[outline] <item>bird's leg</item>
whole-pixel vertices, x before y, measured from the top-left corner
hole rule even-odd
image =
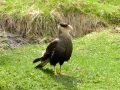
[[[57,75],[56,68],[56,66],[54,66],[54,75]]]
[[[61,75],[65,75],[66,74],[62,72],[62,65],[60,65],[60,70],[59,74]]]
[[[62,74],[62,66],[60,64],[60,70],[59,74]]]

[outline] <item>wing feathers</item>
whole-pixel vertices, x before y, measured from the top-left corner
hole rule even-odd
[[[41,63],[35,67],[37,68],[44,67],[49,61],[50,63],[50,59],[49,59],[51,56],[53,52],[55,47],[57,46],[59,39],[56,38],[56,39],[51,42],[47,47],[46,49],[42,54],[41,58],[38,58],[33,61],[33,63],[35,63],[39,61],[41,61]]]

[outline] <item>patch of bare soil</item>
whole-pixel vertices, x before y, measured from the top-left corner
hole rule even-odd
[[[14,47],[18,46],[22,46],[26,44],[38,44],[44,42],[48,42],[46,38],[40,39],[39,39],[36,37],[32,37],[28,39],[28,38],[23,37],[19,35],[14,34],[3,31],[0,31],[0,50],[3,49],[10,49],[8,48],[12,49]]]
[[[3,31],[4,32],[0,31],[0,48],[7,49],[5,48],[10,48],[11,49],[16,46],[20,46],[24,45],[24,38],[21,37],[17,35]]]

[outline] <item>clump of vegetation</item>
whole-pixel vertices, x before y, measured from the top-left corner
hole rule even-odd
[[[112,1],[112,3],[108,0],[104,1],[98,0],[74,0],[58,0],[60,1],[52,0],[30,0],[32,1],[26,0],[19,0],[21,1],[15,0],[2,0],[0,3],[1,7],[0,8],[0,21],[2,30],[6,30],[10,32],[17,33],[23,36],[26,36],[32,33],[33,37],[38,35],[39,36],[45,36],[44,34],[46,33],[52,37],[55,37],[58,33],[58,31],[56,31],[57,27],[56,27],[59,22],[66,22],[71,23],[74,27],[75,34],[74,32],[73,35],[73,36],[77,37],[95,30],[98,30],[95,28],[101,28],[99,27],[107,26],[110,24],[119,24],[120,20],[120,11],[119,6],[120,2],[118,1]]]

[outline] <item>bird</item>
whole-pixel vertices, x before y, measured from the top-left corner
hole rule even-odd
[[[58,32],[58,37],[53,40],[50,42],[45,50],[44,52],[43,50],[41,57],[39,58],[37,58],[32,62],[35,63],[39,61],[41,61],[40,64],[39,64],[34,68],[40,68],[44,67],[47,63],[50,63],[50,65],[54,66],[54,75],[63,74],[62,71],[62,66],[64,62],[69,60],[72,54],[73,49],[72,38],[70,34],[70,31],[73,30],[73,27],[67,23],[60,23],[58,26],[59,34]],[[60,71],[58,74],[56,71],[56,64],[59,63],[60,67]]]

